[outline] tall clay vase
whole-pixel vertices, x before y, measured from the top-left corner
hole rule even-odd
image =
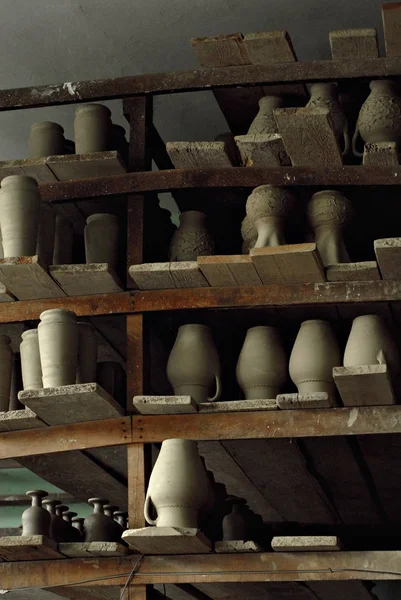
[[[32,505],[22,513],[22,536],[44,535],[42,536],[50,537],[50,530],[51,518],[50,514],[42,505],[42,499],[48,495],[46,491],[40,490],[26,491],[26,495],[31,496],[32,500]]]
[[[284,106],[284,101],[280,96],[276,96],[266,96],[261,98],[258,103],[259,105],[259,111],[252,123],[248,131],[248,135],[278,133],[278,129],[273,112],[276,108],[280,108]]]
[[[56,123],[47,121],[32,123],[28,141],[29,155],[30,158],[37,158],[64,154],[65,141],[64,136],[64,130],[62,126]]]
[[[169,255],[170,261],[196,261],[198,256],[207,255],[213,255],[215,248],[213,239],[206,227],[206,215],[201,212],[192,210],[180,213],[180,225],[173,235],[170,246]]]
[[[74,128],[76,154],[82,154],[105,151],[109,149],[111,138],[111,126],[110,111],[106,106],[98,104],[90,104],[78,106],[75,113]]]
[[[77,377],[77,383],[87,383],[96,382],[97,354],[97,340],[94,327],[91,323],[83,322],[78,322],[78,354]]]
[[[242,540],[249,540],[249,527],[248,518],[245,510],[246,501],[240,498],[233,496],[227,496],[226,503],[229,507],[229,512],[223,517],[222,525],[223,541]]]
[[[85,542],[100,541],[114,541],[115,530],[110,518],[104,514],[103,505],[108,504],[108,500],[103,498],[92,498],[87,501],[93,505],[94,509],[92,514],[86,517],[84,522],[85,536]]]
[[[293,195],[285,189],[269,185],[263,185],[254,189],[250,196],[248,197],[246,205],[246,213],[257,232],[258,236],[254,247],[259,248],[269,246],[278,246],[286,243],[284,235],[285,219],[290,213],[293,202]]]
[[[352,217],[352,210],[351,203],[344,195],[337,191],[333,190],[323,190],[314,194],[308,204],[307,213],[309,222],[314,231],[316,244],[324,265],[326,267],[334,264],[351,262],[343,239],[342,232]]]
[[[386,79],[371,81],[370,86],[371,93],[360,109],[355,131],[352,142],[352,146],[354,155],[359,157],[364,154],[357,149],[357,143],[360,135],[364,143],[385,142],[393,141],[400,144],[401,138],[401,98],[398,87],[394,81]]]
[[[9,410],[10,399],[11,383],[12,371],[13,353],[10,345],[11,341],[9,337],[5,335],[0,335],[0,412],[7,411]]]
[[[87,264],[94,263],[109,263],[113,269],[116,269],[118,261],[120,232],[119,221],[118,217],[115,215],[104,213],[90,215],[87,219],[84,234],[86,261]]]
[[[163,442],[160,452],[150,477],[145,503],[144,514],[147,522],[158,527],[181,527],[198,528],[199,515],[207,504],[209,484],[205,469],[200,459],[196,442],[182,439],[168,439]],[[155,509],[157,516],[153,518],[151,512],[151,504]]]
[[[56,510],[57,506],[61,505],[61,501],[57,500],[45,499],[42,503],[45,509],[49,512],[51,517],[50,526],[50,535],[51,539],[57,542],[61,542],[66,541],[65,536],[65,523],[62,517],[57,515]]]
[[[38,334],[43,383],[43,388],[75,384],[76,380],[77,359],[78,353],[78,330],[75,312],[63,309],[51,309],[43,312],[40,316],[41,321],[38,327]]]
[[[325,108],[329,109],[333,125],[334,133],[341,149],[343,150],[343,154],[349,153],[350,145],[350,140],[348,130],[348,124],[347,119],[339,99],[339,93],[337,84],[333,83],[316,83],[311,86],[310,91],[311,97],[306,106],[316,108]]]
[[[55,265],[68,264],[72,264],[73,242],[73,226],[71,220],[61,215],[57,215],[56,218],[55,231],[54,246],[53,259],[52,263]]]
[[[179,328],[176,340],[168,360],[167,369],[167,377],[174,390],[174,394],[191,396],[198,403],[217,400],[221,394],[220,362],[218,354],[213,341],[211,331],[207,326],[198,324],[187,324]]]
[[[254,247],[258,237],[258,233],[255,228],[253,222],[247,214],[242,222],[241,227],[241,234],[243,239],[242,250],[242,254],[249,254],[250,249]]]
[[[53,260],[55,240],[56,214],[52,207],[42,203],[40,207],[40,213],[38,231],[36,250],[36,253],[39,257],[42,263],[47,266],[53,264]]]
[[[290,377],[297,387],[300,394],[305,394],[319,392],[327,392],[330,398],[334,398],[335,392],[335,387],[332,374],[333,367],[341,366],[341,352],[330,324],[322,320],[309,320],[302,323],[293,347],[289,364]]]
[[[43,387],[41,362],[39,348],[38,329],[31,329],[21,333],[22,341],[20,345],[21,363],[23,387],[24,390],[35,389],[39,389]]]
[[[4,178],[1,183],[0,196],[0,222],[3,244],[4,257],[34,256],[36,249],[40,209],[40,194],[36,180],[30,177],[22,175],[12,175]]]
[[[237,380],[247,399],[265,399],[276,398],[285,382],[287,377],[288,367],[288,361],[277,329],[269,326],[257,326],[248,330],[238,361],[236,371]]]

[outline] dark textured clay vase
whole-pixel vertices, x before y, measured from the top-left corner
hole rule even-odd
[[[25,493],[32,498],[32,502],[31,507],[25,510],[22,514],[22,536],[27,536],[42,535],[50,538],[51,515],[42,505],[42,499],[48,495],[44,490],[33,490]]]
[[[61,542],[65,541],[65,523],[62,516],[57,515],[56,509],[59,505],[66,509],[61,503],[61,501],[57,500],[46,499],[41,503],[47,510],[50,514],[51,518],[50,527],[50,535],[51,539],[57,542]]]
[[[239,540],[249,540],[249,531],[247,515],[245,510],[246,500],[233,496],[228,496],[226,500],[230,507],[230,512],[224,516],[222,524],[223,538],[224,541]]]
[[[93,513],[85,518],[84,524],[85,534],[85,542],[100,541],[115,541],[115,530],[110,518],[104,514],[103,506],[108,504],[108,500],[103,498],[92,498],[88,500],[89,504],[93,505],[94,509]]]
[[[181,213],[180,218],[180,226],[175,232],[172,238],[170,248],[170,261],[196,261],[198,256],[209,255],[213,255],[215,247],[212,237],[208,231],[206,225],[206,215],[199,211],[192,210]]]
[[[70,542],[74,542],[81,541],[81,536],[79,532],[72,524],[72,518],[77,516],[77,513],[69,510],[64,512],[62,516],[63,520],[67,523],[68,527],[68,538],[66,541]]]
[[[80,540],[83,541],[85,536],[84,523],[85,519],[82,517],[77,517],[77,516],[72,518],[72,527],[73,527],[78,531],[80,536]]]
[[[116,506],[109,504],[107,504],[103,506],[105,515],[109,517],[111,522],[113,526],[114,534],[113,533],[115,543],[116,542],[120,542],[121,540],[121,536],[123,532],[123,528],[122,527],[114,518],[114,513],[117,508],[118,510],[118,506]]]

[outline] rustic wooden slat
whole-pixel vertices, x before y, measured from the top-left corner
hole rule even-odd
[[[272,134],[252,134],[239,136],[235,136],[235,141],[237,145],[241,158],[242,165],[246,167],[271,167],[280,165],[285,167],[292,164],[286,152],[281,134],[274,133]]]
[[[240,400],[217,402],[200,403],[197,408],[200,413],[215,413],[238,412],[247,412],[271,410],[277,410],[277,403],[275,399],[255,399],[251,400]]]
[[[263,283],[267,284],[276,283],[286,283],[321,282],[325,281],[324,271],[321,259],[315,243],[304,243],[302,244],[285,245],[275,247],[255,248],[251,249],[250,256]]]
[[[333,400],[326,392],[320,393],[303,394],[294,393],[288,394],[281,394],[277,396],[277,404],[280,409],[285,410],[329,408],[333,406]]]
[[[46,266],[42,265],[39,256],[33,256],[31,257],[26,257],[6,258],[0,259],[0,280],[11,293],[17,298],[21,300],[29,300],[45,298],[58,298],[66,296],[63,291],[48,274]]]
[[[132,529],[140,529],[146,526],[143,509],[145,501],[145,494],[147,482],[146,479],[146,460],[144,444],[140,443],[128,445],[127,450],[129,479],[128,496],[128,511],[129,527]]]
[[[251,60],[252,64],[267,64],[280,62],[283,63],[296,61],[296,56],[288,31],[271,31],[256,33],[250,33],[245,35],[244,40],[244,45],[248,55]]]
[[[128,548],[120,543],[114,542],[68,542],[66,543],[59,543],[58,548],[59,552],[64,556],[71,558],[75,558],[104,557],[125,556],[128,552]]]
[[[7,290],[6,286],[2,283],[0,283],[0,302],[10,302],[15,301],[15,297]]]
[[[123,291],[122,285],[113,269],[108,263],[93,263],[91,264],[53,265],[49,266],[49,272],[51,276],[58,284],[67,296],[74,296],[116,293]]]
[[[253,541],[239,541],[232,540],[228,541],[216,541],[214,547],[214,551],[219,554],[224,553],[224,554],[231,553],[238,553],[261,552],[263,551],[259,545]]]
[[[178,262],[170,262],[170,273],[175,284],[176,288],[190,288],[209,287],[209,285],[202,273],[197,262],[195,261],[180,261]]]
[[[166,555],[171,554],[175,555],[180,554],[197,554],[208,553],[212,551],[212,544],[199,529],[189,528],[157,527],[147,527],[139,529],[129,529],[123,533],[122,538],[129,546],[142,554],[149,554],[153,555],[162,554]]]
[[[387,57],[399,57],[401,54],[401,43],[399,37],[399,32],[401,25],[401,2],[382,3],[382,14],[386,53]]]
[[[126,172],[126,168],[123,163],[121,158],[117,151],[106,151],[94,153],[77,155],[63,155],[47,157],[46,162],[47,165],[57,180],[62,181],[103,176],[107,176],[118,175]]]
[[[224,255],[222,256],[199,256],[197,260],[200,269],[210,285],[218,287],[224,286],[243,285],[261,285],[262,283],[255,268],[252,260],[249,255]]]
[[[0,412],[0,432],[21,430],[30,429],[35,429],[46,425],[29,409],[24,410],[17,410],[5,412]]]
[[[364,145],[363,162],[363,166],[390,166],[399,165],[399,161],[397,145],[395,142],[378,142],[374,143],[367,143]]]
[[[339,551],[342,549],[342,545],[339,539],[335,536],[277,536],[273,538],[271,545],[274,551],[279,552],[328,552]]]
[[[0,180],[7,176],[14,175],[26,175],[35,178],[40,183],[49,183],[57,181],[57,178],[48,166],[46,157],[41,158],[29,159],[23,159],[8,161],[4,161],[0,162]]]
[[[170,263],[149,263],[145,264],[131,265],[129,268],[129,275],[139,289],[143,290],[166,289],[170,289],[176,287],[172,276],[170,272]]]
[[[369,405],[374,406],[395,404],[396,400],[390,374],[386,364],[377,364],[357,367],[335,367],[333,370],[333,377],[339,391],[342,401],[345,406],[365,406]]]
[[[221,141],[213,141],[211,142],[168,142],[166,145],[167,152],[170,157],[172,162],[176,168],[212,168],[216,167],[220,168],[231,167],[232,165],[229,151],[225,142]]]
[[[20,561],[41,560],[60,559],[64,556],[57,551],[57,543],[47,537],[39,535],[33,536],[14,536],[0,537],[0,558],[6,561]]]
[[[135,396],[133,399],[133,405],[136,412],[140,414],[180,414],[197,413],[197,405],[191,396]]]
[[[348,263],[343,263],[330,266],[326,269],[326,275],[327,281],[376,281],[381,279],[377,263],[376,261],[364,261],[366,262]]]
[[[396,279],[401,276],[401,238],[385,238],[374,241],[374,248],[379,268],[383,279]]]
[[[357,60],[355,59],[377,58],[379,54],[376,28],[356,28],[354,29],[336,30],[329,33],[330,42],[332,57],[335,60],[348,59]]]

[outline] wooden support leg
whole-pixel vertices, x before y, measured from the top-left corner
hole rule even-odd
[[[129,585],[126,590],[124,596],[121,600],[151,600],[152,596],[149,590],[150,586],[134,585]]]
[[[145,527],[144,508],[145,497],[147,452],[144,444],[132,444],[127,447],[128,457],[128,501],[129,523],[129,529],[137,529]]]

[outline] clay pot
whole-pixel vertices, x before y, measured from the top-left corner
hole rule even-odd
[[[106,106],[98,104],[89,104],[76,107],[74,126],[75,146],[77,154],[84,154],[109,150],[111,131],[111,126],[110,111]]]
[[[11,341],[9,337],[5,335],[0,335],[0,412],[7,411],[9,410],[10,399],[13,353],[10,345]]]
[[[307,213],[309,222],[314,231],[316,244],[325,267],[339,263],[351,262],[342,236],[342,230],[350,221],[352,214],[352,208],[351,203],[342,193],[332,190],[323,190],[314,194],[308,204]]]
[[[116,269],[118,262],[120,233],[119,220],[116,215],[103,213],[101,214],[94,214],[89,216],[86,221],[86,226],[84,232],[86,264],[97,263],[107,263],[114,269]]]
[[[163,442],[160,452],[150,477],[145,503],[144,514],[147,522],[158,527],[187,527],[198,528],[199,513],[204,509],[208,499],[208,478],[199,456],[196,442],[182,439],[168,439]],[[157,516],[154,520],[151,515],[151,504],[154,508]]]
[[[258,103],[259,107],[259,111],[252,123],[248,131],[248,135],[261,134],[267,134],[278,133],[278,129],[273,111],[277,108],[280,108],[284,106],[284,101],[280,96],[276,96],[266,96],[261,98]]]
[[[73,225],[70,219],[57,214],[56,218],[54,243],[53,262],[54,265],[68,264],[72,264],[73,240]]]
[[[85,536],[85,542],[98,541],[114,541],[115,531],[113,523],[109,517],[104,514],[103,505],[108,504],[108,500],[103,498],[90,498],[88,503],[93,505],[94,509],[93,513],[85,518],[84,522]]]
[[[276,398],[287,378],[288,366],[288,361],[277,329],[269,326],[259,326],[248,329],[239,357],[236,370],[237,380],[247,399],[265,399]]]
[[[40,209],[40,194],[36,180],[30,177],[22,175],[12,175],[4,178],[1,183],[0,196],[0,223],[2,235],[4,257],[33,256],[36,250]]]
[[[43,388],[75,384],[76,380],[77,359],[78,353],[78,331],[75,312],[63,309],[51,309],[43,312],[40,316],[41,321],[38,327],[38,334],[43,383]]]
[[[37,240],[36,249],[36,253],[39,257],[42,263],[47,266],[53,264],[53,259],[55,239],[56,218],[56,214],[52,207],[47,205],[41,204],[40,211]]]
[[[258,233],[255,228],[253,222],[250,217],[246,215],[242,222],[241,227],[241,234],[243,239],[242,250],[242,254],[249,254],[250,249],[254,247],[258,237]]]
[[[96,370],[96,380],[103,389],[109,393],[112,397],[123,405],[125,402],[125,381],[126,379],[125,372],[121,364],[115,361],[103,361],[97,363]]]
[[[12,360],[11,381],[10,392],[10,396],[9,411],[20,410],[25,408],[23,404],[18,400],[18,392],[23,389],[20,353],[13,353]]]
[[[40,490],[26,491],[26,495],[31,496],[32,500],[32,505],[22,513],[22,536],[26,536],[41,535],[50,537],[50,531],[51,517],[48,511],[42,507],[42,499],[48,495],[46,491]]]
[[[337,84],[333,83],[317,83],[310,86],[310,90],[311,98],[305,107],[318,108],[325,108],[329,109],[335,135],[340,147],[343,151],[343,155],[349,152],[350,146],[350,140],[348,130],[348,124],[347,119],[339,99],[339,93]]]
[[[268,185],[263,185],[254,189],[250,196],[247,198],[246,209],[247,215],[258,233],[258,237],[254,247],[259,248],[269,246],[278,246],[286,243],[284,235],[285,218],[290,212],[293,202],[293,196],[286,189]]]
[[[344,367],[349,367],[382,364],[387,364],[390,371],[393,376],[397,376],[400,371],[400,360],[398,350],[394,340],[383,319],[377,315],[362,315],[353,320],[352,326],[345,350],[343,363]]]
[[[76,529],[79,532],[80,540],[83,541],[85,536],[84,523],[85,518],[76,516],[72,518],[72,527]]]
[[[297,387],[300,394],[320,392],[327,392],[332,398],[336,392],[332,374],[333,367],[341,365],[341,352],[330,324],[322,320],[307,320],[302,323],[293,347],[289,364],[290,377]]]
[[[230,512],[223,517],[222,525],[223,541],[239,540],[243,540],[245,541],[249,539],[249,530],[247,514],[245,510],[246,500],[232,496],[228,496],[225,503],[229,505]]]
[[[39,348],[38,329],[31,329],[23,332],[21,336],[22,340],[20,347],[23,388],[24,390],[33,389],[39,389],[43,387],[41,362]]]
[[[72,525],[72,518],[77,516],[77,513],[73,511],[65,511],[62,515],[63,520],[67,523],[68,527],[68,531],[67,538],[65,541],[70,542],[77,542],[81,541],[81,535],[79,531]]]
[[[94,327],[91,323],[85,322],[77,322],[78,332],[78,350],[77,383],[87,383],[96,382],[97,349],[97,340]]]
[[[29,158],[35,158],[46,157],[54,155],[60,155],[64,154],[65,139],[64,138],[64,130],[62,126],[56,123],[47,121],[33,123],[31,126],[28,142],[29,154]]]
[[[113,525],[114,529],[114,541],[119,542],[121,542],[121,537],[124,530],[124,529],[114,518],[114,513],[117,508],[118,510],[118,506],[115,506],[110,504],[106,504],[103,508],[104,508],[104,514],[109,517]]]
[[[173,235],[170,246],[169,255],[170,261],[196,261],[198,256],[207,255],[213,255],[215,247],[214,242],[206,227],[206,215],[198,211],[190,210],[180,214],[180,225]]]
[[[401,139],[401,99],[398,88],[395,82],[390,79],[371,81],[370,86],[371,92],[367,99],[362,106],[360,110],[352,143],[353,152],[355,156],[363,156],[363,153],[357,150],[357,143],[359,134],[365,143],[384,142],[392,142],[400,143]]]
[[[50,535],[51,539],[59,543],[60,542],[66,541],[65,536],[65,532],[66,528],[65,523],[62,516],[57,515],[56,507],[61,506],[64,510],[65,508],[59,500],[55,500],[45,499],[42,503],[45,509],[49,512],[51,517],[50,526]]]
[[[128,513],[125,511],[114,511],[113,515],[114,519],[121,527],[123,531],[127,529],[127,523]]]
[[[221,394],[220,361],[215,347],[210,329],[206,325],[194,324],[187,324],[179,328],[176,340],[168,360],[167,369],[167,377],[174,390],[174,394],[192,396],[197,403],[217,400]],[[211,395],[215,384],[215,394]]]

